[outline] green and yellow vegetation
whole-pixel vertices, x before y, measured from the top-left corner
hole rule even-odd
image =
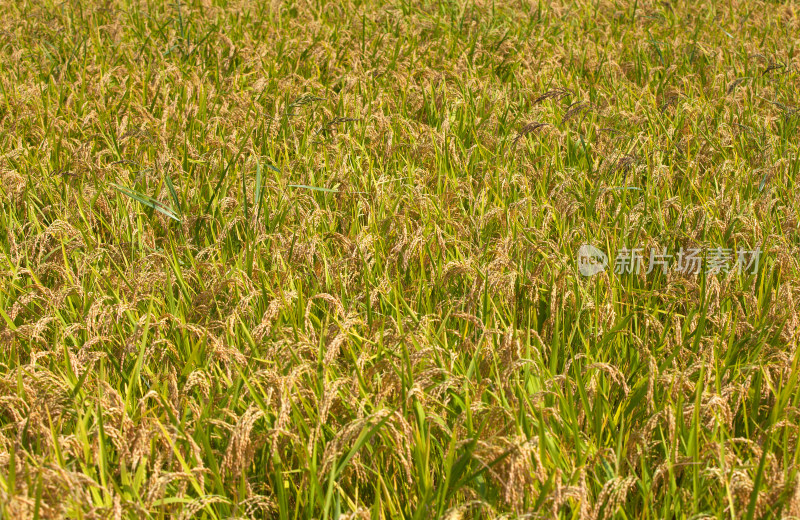
[[[430,0],[259,1],[239,0],[0,0],[0,518],[254,518],[299,519],[636,518],[800,518],[800,355],[798,351],[800,288],[800,5],[796,1]],[[757,272],[579,274],[575,253],[586,242],[610,254],[627,247],[764,249]]]

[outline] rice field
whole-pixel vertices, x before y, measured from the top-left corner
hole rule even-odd
[[[800,5],[797,1],[568,0],[263,0],[0,0],[0,519],[589,519],[800,518],[800,216]]]

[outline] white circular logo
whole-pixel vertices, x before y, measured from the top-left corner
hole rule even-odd
[[[577,257],[579,272],[584,276],[588,277],[604,271],[608,264],[608,258],[606,254],[592,245],[584,244],[580,246]]]

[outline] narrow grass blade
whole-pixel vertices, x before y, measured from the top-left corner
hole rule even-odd
[[[149,196],[115,183],[111,183],[112,186],[124,195],[140,203],[157,211],[178,222],[181,222],[181,218],[174,212],[174,210],[166,206]]]
[[[287,187],[305,189],[329,193],[338,193],[340,190],[312,186],[291,184]]]
[[[229,170],[238,160],[244,150],[244,144],[251,135],[253,130],[251,129],[240,143],[239,149],[236,155],[226,166],[220,174],[219,178],[206,207],[205,211],[206,215],[210,212],[213,202],[216,198],[224,180],[226,177]]]
[[[256,206],[256,219],[260,216],[261,201],[262,181],[262,170],[260,161],[257,161],[256,168],[256,182],[254,190],[254,199],[253,201]]]
[[[167,185],[171,195],[174,204],[178,211],[178,213],[182,215],[183,213],[182,207],[176,191],[170,175],[165,171],[165,181]]]

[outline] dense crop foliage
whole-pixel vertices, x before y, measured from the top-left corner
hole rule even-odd
[[[800,210],[800,6],[794,1],[433,1],[65,0],[0,1],[0,518],[507,518],[800,518],[799,436]],[[616,253],[625,248],[668,250],[764,250],[757,267],[711,272],[614,272]],[[575,252],[586,242],[609,254],[609,269],[590,278],[580,274]]]

